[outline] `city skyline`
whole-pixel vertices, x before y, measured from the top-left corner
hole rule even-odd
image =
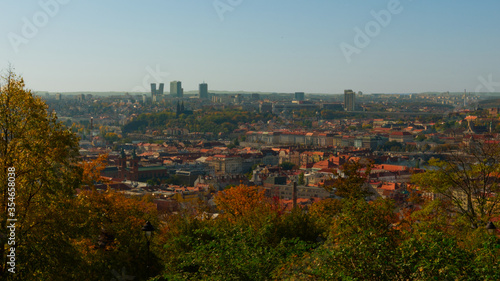
[[[346,89],[352,88],[367,93],[461,92],[465,89],[470,92],[500,92],[500,72],[496,67],[500,62],[496,49],[500,42],[495,29],[500,23],[495,12],[500,4],[494,1],[442,1],[438,3],[419,1],[375,1],[371,3],[358,3],[339,1],[318,1],[314,3],[299,1],[217,1],[198,2],[172,1],[126,2],[116,5],[94,1],[47,0],[20,4],[14,1],[5,1],[0,4],[0,9],[9,11],[0,21],[1,69],[6,69],[9,63],[26,79],[28,88],[38,91],[61,92],[94,91],[148,92],[151,83],[166,83],[177,80],[183,82],[186,92],[197,91],[201,81],[206,81],[213,91],[295,92],[340,94]]]

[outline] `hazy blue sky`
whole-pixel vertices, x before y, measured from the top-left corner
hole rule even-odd
[[[42,91],[129,91],[140,89],[152,82],[182,81],[185,91],[197,89],[200,82],[207,81],[210,90],[234,90],[284,92],[303,91],[307,93],[341,93],[346,88],[367,93],[388,92],[458,91],[464,90],[500,91],[500,0],[471,1],[467,0],[403,0],[399,1],[331,0],[157,0],[135,1],[57,0],[28,1],[2,0],[0,4],[0,68],[5,69],[10,62],[25,79],[29,88]],[[383,17],[377,22],[375,14],[382,10],[384,15],[390,14],[392,18]],[[369,42],[360,39],[368,35]]]

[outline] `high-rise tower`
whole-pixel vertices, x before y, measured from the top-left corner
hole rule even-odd
[[[355,93],[350,89],[344,91],[344,110],[347,111],[354,111],[355,109]]]
[[[294,100],[295,99],[297,101],[303,101],[304,99],[304,92],[295,92]]]
[[[183,90],[182,86],[181,81],[174,81],[170,82],[170,95],[174,97],[178,97],[182,98],[183,96]]]
[[[199,98],[202,99],[208,99],[208,84],[204,82],[200,84],[199,85]]]

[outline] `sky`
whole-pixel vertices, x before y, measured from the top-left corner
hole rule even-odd
[[[37,91],[64,92],[93,91],[120,91],[124,92],[149,91],[149,83],[165,83],[167,92],[169,81],[180,80],[185,91],[197,90],[200,83],[207,82],[209,90],[250,91],[289,93],[296,92],[337,94],[349,89],[366,93],[415,93],[431,91],[470,92],[500,92],[500,16],[500,0],[471,1],[467,0],[375,0],[371,1],[357,0],[148,0],[141,1],[53,0],[26,1],[1,0],[0,5],[0,69],[5,70],[10,64],[24,79],[28,88]]]

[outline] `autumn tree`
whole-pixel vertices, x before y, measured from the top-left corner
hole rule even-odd
[[[48,112],[46,104],[25,87],[24,80],[9,70],[1,79],[0,86],[0,182],[9,184],[2,184],[0,188],[0,222],[2,247],[0,247],[0,275],[2,280],[96,280],[113,278],[112,269],[119,271],[126,265],[140,276],[145,248],[140,228],[146,220],[151,220],[158,225],[153,204],[149,201],[137,201],[111,191],[103,194],[91,189],[77,194],[79,188],[91,186],[100,180],[99,171],[106,166],[105,154],[92,162],[80,162],[78,150],[78,137],[58,121],[55,113]],[[15,275],[8,271],[12,266],[6,258],[15,246]],[[8,244],[8,236],[12,235],[6,228],[7,224],[15,226],[15,243]]]
[[[0,191],[1,204],[0,215],[0,225],[3,232],[6,228],[7,218],[16,219],[16,264],[17,278],[23,278],[31,274],[43,274],[34,270],[45,268],[44,273],[55,271],[61,272],[66,269],[57,268],[56,263],[55,247],[63,248],[67,239],[64,235],[64,230],[59,227],[59,219],[65,215],[61,211],[69,198],[74,197],[74,189],[80,184],[81,174],[76,164],[76,158],[78,154],[78,138],[58,122],[55,114],[47,112],[47,105],[30,91],[25,89],[24,81],[10,70],[1,77],[0,92],[0,179],[2,183]],[[5,247],[0,247],[0,274],[5,276],[7,272]],[[8,194],[7,177],[15,177],[15,192]],[[7,240],[2,237],[2,244],[6,246]],[[71,253],[67,258],[72,259]]]
[[[111,189],[101,192],[94,189],[88,189],[79,193],[77,198],[72,201],[71,210],[68,210],[68,216],[72,217],[71,226],[71,232],[67,235],[71,237],[72,245],[80,261],[74,270],[80,269],[88,272],[84,279],[91,280],[109,280],[113,278],[112,271],[126,270],[127,274],[140,278],[145,278],[147,263],[146,259],[147,253],[146,245],[141,228],[148,219],[158,230],[162,227],[157,217],[156,207],[147,196],[142,198],[129,198]],[[154,253],[154,244],[150,257],[151,273],[156,274],[160,267],[158,259]]]
[[[458,151],[448,152],[444,154],[445,160],[430,159],[429,164],[429,168],[426,173],[418,174],[413,176],[413,181],[418,185],[424,189],[439,195],[444,203],[450,207],[446,210],[451,213],[458,213],[469,221],[469,223],[474,228],[485,226],[489,220],[500,213],[500,145],[495,141],[482,141],[480,142],[472,140],[469,144]]]
[[[256,222],[261,218],[263,213],[269,213],[272,208],[271,202],[265,197],[265,190],[261,187],[254,186],[238,185],[240,186],[232,187],[220,192],[215,196],[215,201],[219,209],[229,216],[229,220],[236,221],[242,219]]]
[[[352,199],[364,198],[372,194],[371,193],[367,185],[367,181],[370,174],[371,168],[371,163],[364,164],[359,161],[350,160],[343,165],[340,170],[334,170],[334,177],[335,179],[333,185],[325,187],[329,190],[335,190],[335,194],[340,197]]]

